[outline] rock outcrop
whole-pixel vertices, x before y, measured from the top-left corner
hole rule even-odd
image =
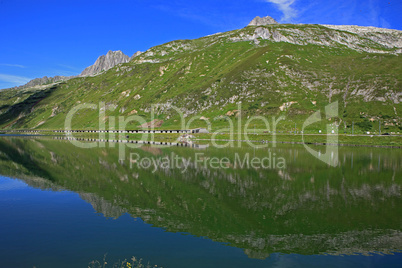
[[[278,22],[274,19],[272,17],[268,16],[262,18],[258,16],[257,16],[247,25],[250,26],[260,26],[272,24],[278,24]]]
[[[130,60],[131,60],[136,57],[142,54],[142,52],[141,51],[137,51],[137,52],[133,54],[130,58]]]
[[[332,25],[308,25],[308,28],[303,28],[296,25],[291,26],[278,24],[274,27],[260,26],[255,28],[252,34],[244,32],[230,38],[233,42],[240,41],[252,41],[259,45],[260,39],[275,42],[285,42],[298,45],[304,45],[311,44],[331,47],[344,46],[354,50],[367,52],[371,53],[396,54],[402,53],[402,31],[396,30],[377,28],[373,27]]]
[[[117,51],[110,51],[105,55],[100,56],[94,64],[84,69],[82,73],[78,76],[87,76],[95,75],[102,72],[107,70],[121,63],[125,63],[138,56],[143,52],[137,51],[131,58],[123,53],[123,52],[119,50]],[[49,77],[45,76],[41,78],[36,78],[30,81],[26,84],[21,86],[15,87],[15,89],[19,89],[30,88],[38,86],[45,85],[68,80],[77,76],[59,76]]]
[[[120,207],[115,205],[101,197],[97,196],[96,194],[90,193],[79,193],[79,196],[84,200],[91,204],[94,209],[97,213],[101,213],[107,218],[112,218],[116,219],[118,218],[125,213],[127,211]]]
[[[59,76],[49,77],[45,76],[41,78],[36,78],[31,80],[27,83],[26,84],[21,86],[15,87],[15,89],[20,89],[29,88],[37,86],[50,84],[62,81],[65,81],[73,77],[74,76]]]
[[[122,51],[118,50],[119,51],[110,51],[105,55],[100,56],[93,65],[90,66],[84,69],[84,71],[79,75],[82,76],[89,76],[94,75],[112,68],[118,64],[128,62],[130,59],[130,57],[124,54]]]

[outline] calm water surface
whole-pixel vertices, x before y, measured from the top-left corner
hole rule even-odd
[[[91,261],[107,258],[109,268],[118,260],[129,259],[133,256],[162,267],[351,267],[401,267],[402,259],[402,153],[400,149],[354,148],[339,148],[339,166],[331,167],[311,156],[302,146],[290,145],[257,150],[251,148],[221,149],[209,148],[201,150],[172,147],[144,147],[126,150],[126,161],[119,161],[119,148],[80,149],[65,141],[57,141],[46,138],[22,138],[0,137],[0,267],[87,267]],[[187,167],[162,166],[145,168],[143,159],[160,160],[186,158]],[[230,159],[224,168],[216,169],[203,165],[204,161],[213,157]],[[241,164],[244,159],[265,158],[270,168],[257,168]],[[286,165],[277,165],[278,160]],[[196,153],[200,162],[196,163]]]

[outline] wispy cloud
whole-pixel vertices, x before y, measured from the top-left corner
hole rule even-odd
[[[280,22],[302,23],[333,24],[338,25],[348,25],[371,26],[390,28],[392,26],[386,17],[384,17],[384,5],[387,5],[378,0],[366,0],[368,1],[350,0],[322,1],[311,0],[260,0],[269,3],[274,4],[276,8],[283,13],[283,16]]]
[[[188,19],[195,21],[197,21],[205,25],[216,27],[218,27],[223,26],[211,18],[211,13],[213,13],[210,9],[208,13],[207,13],[193,8],[193,7],[185,5],[185,3],[181,3],[179,6],[176,2],[175,5],[171,5],[171,3],[168,4],[170,5],[164,4],[156,5],[152,6],[157,9],[165,12],[170,13],[183,18]],[[206,16],[201,14],[209,14]]]
[[[48,75],[46,76],[74,76],[79,74],[80,73],[82,72],[78,71],[80,72],[66,70],[62,69],[53,68],[49,69],[48,70]]]
[[[367,22],[366,21],[367,26],[374,26],[379,27],[390,28],[391,25],[381,16],[381,8],[380,4],[378,0],[369,0],[367,5],[368,11],[367,10],[368,15]]]
[[[297,0],[265,0],[265,1],[276,5],[279,10],[283,13],[283,16],[280,21],[283,22],[289,22],[297,16],[298,14],[297,10],[290,6]]]
[[[162,4],[154,5],[152,7],[159,10],[173,15],[179,17],[190,20],[221,31],[226,31],[239,28],[240,27],[245,27],[244,22],[249,22],[250,18],[246,12],[244,13],[236,7],[241,5],[226,6],[222,11],[221,2],[215,1],[219,4],[207,5],[201,1],[196,4],[190,1],[169,1]],[[240,2],[240,0],[235,0],[235,2]],[[223,2],[229,2],[228,0]]]
[[[12,64],[0,63],[0,66],[16,67],[21,68],[25,68],[27,67],[22,65],[16,64]]]
[[[77,72],[83,71],[81,70],[83,69],[72,66],[63,64],[57,64],[59,67],[66,68],[76,72],[79,71]]]
[[[24,84],[30,81],[32,79],[25,77],[12,75],[4,74],[0,74],[0,81],[10,83],[20,84]]]

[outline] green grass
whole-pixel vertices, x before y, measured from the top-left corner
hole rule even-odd
[[[63,129],[67,113],[75,106],[86,103],[97,104],[104,102],[107,106],[105,123],[107,128],[118,127],[119,116],[139,115],[144,122],[132,121],[126,128],[136,129],[141,123],[152,121],[151,104],[163,104],[155,112],[154,117],[164,121],[161,129],[181,128],[180,117],[177,112],[168,108],[174,105],[187,115],[186,120],[196,116],[188,128],[206,127],[205,121],[198,119],[203,116],[209,118],[214,130],[228,127],[226,112],[238,109],[236,105],[241,102],[242,127],[248,118],[256,115],[268,118],[284,116],[277,129],[281,131],[291,131],[296,123],[299,130],[307,118],[317,110],[324,111],[326,105],[335,101],[339,101],[339,115],[330,121],[322,121],[306,129],[305,133],[315,133],[326,129],[326,125],[337,121],[340,133],[351,133],[353,124],[355,134],[377,131],[380,123],[383,132],[402,133],[401,119],[402,105],[396,97],[400,92],[402,77],[402,68],[399,55],[361,52],[334,43],[330,46],[311,44],[299,45],[261,40],[258,46],[252,41],[234,41],[230,39],[253,33],[257,27],[247,27],[243,29],[193,40],[179,40],[154,47],[128,63],[113,68],[97,76],[76,78],[60,83],[49,89],[4,90],[0,92],[0,128]],[[278,31],[285,36],[292,36],[295,29],[304,32],[317,42],[333,34],[341,32],[316,25],[278,25],[265,27],[270,31]],[[80,110],[75,116],[72,127],[76,129],[99,129],[99,110]],[[386,53],[386,48],[350,33],[343,32],[340,34],[356,36],[363,47],[375,48]],[[282,112],[280,106],[288,102],[294,103]],[[254,122],[257,128],[266,128],[261,122]],[[111,124],[111,118],[115,118],[116,124]],[[233,117],[235,125],[237,120]]]

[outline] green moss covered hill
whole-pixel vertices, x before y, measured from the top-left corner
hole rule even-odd
[[[277,127],[283,130],[290,130],[296,124],[300,127],[305,119],[318,110],[335,101],[339,101],[339,117],[328,119],[338,126],[340,132],[351,131],[353,121],[355,132],[377,131],[380,124],[384,132],[402,132],[401,122],[402,106],[402,31],[369,27],[347,26],[273,24],[246,27],[242,29],[216,34],[193,40],[178,40],[154,47],[134,57],[129,61],[93,76],[72,78],[68,80],[34,87],[0,90],[0,129],[63,129],[67,113],[77,104],[106,102],[106,127],[113,116],[140,115],[147,121],[151,120],[151,104],[161,104],[156,111],[157,118],[162,122],[161,128],[180,127],[178,113],[171,109],[172,105],[179,107],[187,118],[196,117],[191,126],[206,126],[206,117],[212,125],[212,129],[228,125],[227,117],[236,121],[241,116],[243,124],[249,116],[258,115],[270,118],[284,115],[285,119]],[[98,110],[81,110],[73,119],[73,128],[98,129]],[[322,122],[309,130],[313,131],[323,128],[329,122]],[[139,123],[133,122],[130,127],[138,128]],[[241,112],[237,111],[240,103],[242,107]],[[260,128],[259,122],[253,122]]]

